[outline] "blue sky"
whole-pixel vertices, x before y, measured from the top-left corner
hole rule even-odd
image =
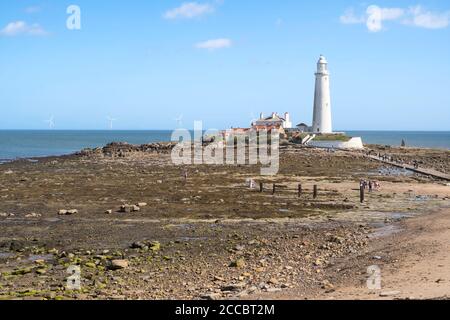
[[[295,122],[311,123],[316,62],[321,53],[328,58],[331,75],[334,128],[341,130],[450,130],[450,3],[446,1],[378,1],[371,3],[348,1],[247,0],[199,1],[158,0],[146,1],[64,0],[0,1],[0,129],[46,129],[50,125],[44,121],[54,116],[55,129],[109,129],[108,117],[115,117],[114,129],[171,129],[177,127],[176,118],[183,114],[183,126],[191,128],[194,120],[203,120],[205,128],[221,128],[245,126],[260,112],[290,112]],[[66,8],[73,3],[81,8],[81,30],[68,30]]]

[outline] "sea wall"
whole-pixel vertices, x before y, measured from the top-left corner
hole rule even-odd
[[[318,148],[337,149],[362,149],[364,148],[363,144],[362,139],[361,137],[355,137],[353,138],[352,138],[348,141],[314,141],[314,140],[308,143],[309,146],[318,147]]]

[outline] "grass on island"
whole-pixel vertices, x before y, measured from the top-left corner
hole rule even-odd
[[[351,137],[348,136],[344,134],[319,134],[318,136],[317,134],[314,140],[315,141],[338,141],[347,142],[351,140]]]

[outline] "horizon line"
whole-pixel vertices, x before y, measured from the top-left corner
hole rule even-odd
[[[1,129],[0,127],[0,131],[33,131],[52,132],[75,131],[86,131],[109,132],[122,132],[129,131],[133,132],[154,131],[164,131],[169,132],[177,130],[186,130],[193,131],[193,128],[186,128],[164,129],[112,129],[114,130],[108,129]],[[418,129],[414,130],[410,129],[399,130],[387,129],[349,129],[345,130],[335,130],[335,132],[396,132],[450,132],[450,130],[432,130]],[[211,130],[228,130],[232,128],[228,128],[226,129],[206,129],[202,131]]]

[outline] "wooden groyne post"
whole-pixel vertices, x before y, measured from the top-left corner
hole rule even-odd
[[[363,203],[364,203],[365,199],[365,190],[364,186],[361,185],[360,188],[360,202]]]
[[[298,196],[301,197],[302,193],[302,186],[300,183],[298,186]]]
[[[318,186],[316,185],[314,185],[313,196],[313,197],[315,200],[318,196]]]

